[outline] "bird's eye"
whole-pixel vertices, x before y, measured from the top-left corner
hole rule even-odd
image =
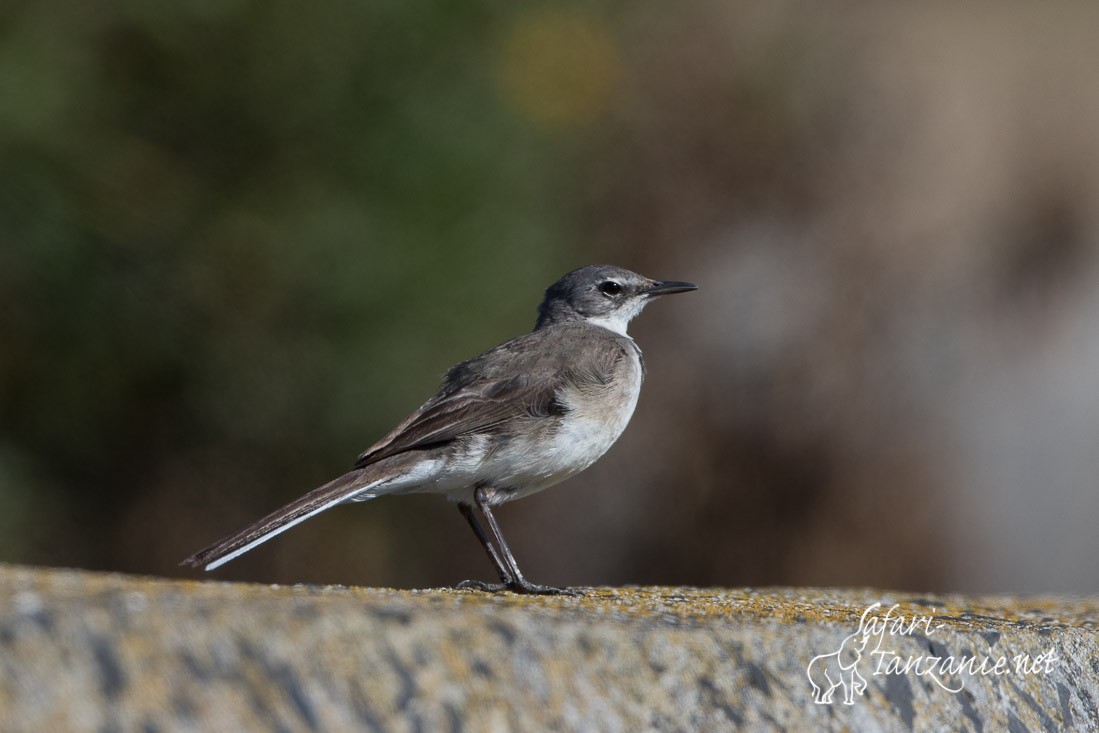
[[[615,296],[621,293],[623,288],[620,282],[608,280],[598,284],[598,290],[605,295],[611,296]]]

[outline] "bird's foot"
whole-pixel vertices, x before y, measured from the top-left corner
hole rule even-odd
[[[489,583],[477,580],[464,580],[456,585],[456,589],[471,590],[475,590],[494,593],[504,591],[508,589],[508,585],[501,583]]]
[[[536,584],[531,583],[524,579],[503,583],[491,583],[475,580],[465,580],[456,585],[457,589],[466,589],[494,593],[509,591],[519,594],[540,595],[557,595],[578,596],[583,595],[582,591],[576,589],[555,587]]]
[[[561,588],[530,583],[524,580],[520,583],[513,583],[508,585],[508,589],[518,594],[545,595],[582,596],[583,592],[579,589],[567,588]]]

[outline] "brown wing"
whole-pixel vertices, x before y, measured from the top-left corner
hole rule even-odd
[[[510,421],[564,414],[564,407],[558,403],[552,383],[538,383],[525,374],[508,379],[479,382],[455,393],[435,398],[427,403],[383,438],[360,455],[354,467],[361,468],[382,459],[405,451],[436,446],[453,440],[463,435],[490,430]]]
[[[585,328],[554,334],[536,332],[519,337],[451,369],[445,378],[442,390],[388,434],[360,455],[355,465],[358,469],[397,453],[439,445],[468,434],[494,429],[512,421],[564,415],[568,408],[559,400],[557,389],[566,382],[582,388],[600,387],[609,382],[619,361],[627,355],[627,348],[635,348],[631,342],[613,340]],[[574,357],[582,342],[585,359]]]

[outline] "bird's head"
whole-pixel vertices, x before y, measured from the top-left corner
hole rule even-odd
[[[607,265],[593,265],[580,268],[566,274],[546,290],[544,299],[540,306],[536,329],[562,322],[581,320],[606,328],[626,336],[628,323],[641,312],[647,303],[658,296],[695,290],[697,286],[688,282],[654,280],[620,267]]]

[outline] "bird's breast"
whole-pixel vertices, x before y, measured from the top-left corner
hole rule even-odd
[[[597,388],[579,389],[566,389],[560,398],[568,411],[563,417],[554,440],[555,448],[569,466],[576,466],[577,471],[585,469],[605,453],[624,431],[636,407],[642,379],[642,373],[639,355],[632,352],[622,360],[608,383]]]
[[[499,482],[503,486],[512,486],[516,489],[500,500],[509,500],[534,493],[571,477],[589,467],[605,453],[624,431],[635,409],[642,380],[642,371],[639,354],[632,352],[622,360],[611,379],[596,388],[563,387],[558,396],[566,411],[551,429],[529,441],[518,441],[508,453],[507,461],[512,476]]]
[[[560,417],[539,419],[540,426],[496,436],[469,452],[473,482],[448,487],[451,499],[470,502],[474,485],[484,485],[493,497],[492,503],[501,503],[532,494],[567,479],[589,467],[605,453],[624,431],[636,407],[643,375],[639,353],[633,350],[618,363],[614,372],[604,385],[579,387],[564,384],[557,397],[566,410]]]

